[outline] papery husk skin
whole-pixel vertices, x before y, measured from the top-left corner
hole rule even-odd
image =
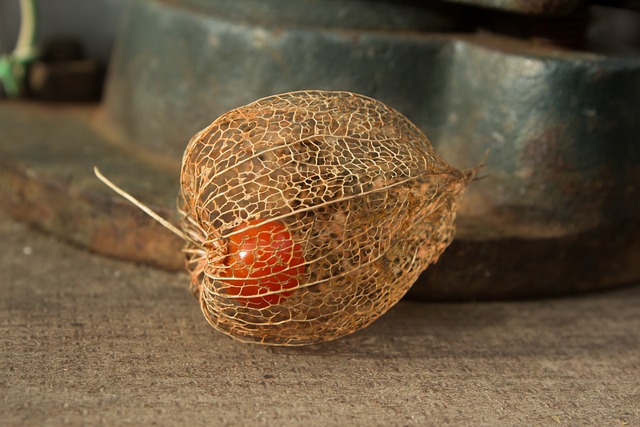
[[[200,301],[203,313],[213,327],[239,340],[274,345],[304,345],[335,339],[367,326],[400,300],[424,269],[435,262],[452,240],[455,234],[456,198],[473,175],[453,168],[437,155],[427,137],[403,115],[374,99],[347,92],[301,91],[268,97],[226,113],[192,138],[184,154],[181,175],[183,230],[193,241],[185,248],[193,292]],[[233,267],[226,265],[228,235],[241,224],[257,219],[265,221],[280,221],[286,225],[294,241],[304,249],[305,268],[293,292],[277,304],[261,308],[250,308],[226,291],[230,283],[223,279],[233,275]]]

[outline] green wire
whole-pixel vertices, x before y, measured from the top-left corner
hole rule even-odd
[[[0,83],[9,97],[18,97],[24,84],[26,77],[27,64],[37,58],[37,51],[35,46],[37,34],[37,13],[36,0],[20,0],[20,5],[21,21],[19,34],[15,49],[11,54],[7,54],[0,56]]]

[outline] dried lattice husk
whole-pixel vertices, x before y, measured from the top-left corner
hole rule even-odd
[[[437,155],[426,136],[404,116],[376,100],[346,92],[302,91],[268,97],[226,113],[192,138],[184,154],[181,176],[183,231],[199,245],[187,244],[187,262],[192,278],[192,290],[199,300],[205,317],[215,328],[240,340],[279,345],[301,345],[334,339],[367,326],[394,305],[406,292],[425,268],[435,262],[454,237],[456,198],[470,178],[469,174],[454,169]],[[303,248],[305,268],[294,291],[278,303],[262,308],[248,307],[226,291],[228,284],[220,278],[229,276],[223,261],[228,255],[228,235],[243,222],[256,219],[280,221],[286,225],[294,241]]]

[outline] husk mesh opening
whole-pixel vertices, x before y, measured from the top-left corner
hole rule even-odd
[[[438,156],[424,134],[400,113],[373,99],[346,92],[303,91],[270,96],[224,114],[191,139],[184,154],[181,175],[181,197],[182,228],[192,241],[185,250],[192,288],[210,325],[239,340],[276,345],[301,345],[334,339],[367,326],[396,303],[428,265],[436,261],[454,237],[456,199],[471,175],[454,169]],[[228,260],[247,254],[230,253],[231,242],[252,227],[258,229],[269,223],[282,224],[288,237],[301,256],[254,253],[255,258],[270,256],[267,262],[278,266],[280,273],[265,272],[263,277],[253,271],[252,279],[266,281],[287,276],[292,287],[262,290],[272,304],[249,304],[240,295],[245,276],[236,277],[240,269]],[[296,264],[282,266],[283,259]]]

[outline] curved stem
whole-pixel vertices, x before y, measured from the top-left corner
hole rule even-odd
[[[21,22],[18,39],[13,53],[16,58],[24,59],[31,58],[35,50],[35,42],[37,34],[37,12],[35,0],[20,0]]]

